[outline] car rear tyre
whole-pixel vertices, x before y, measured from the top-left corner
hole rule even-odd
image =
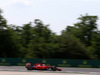
[[[32,70],[32,67],[27,67],[27,70]]]

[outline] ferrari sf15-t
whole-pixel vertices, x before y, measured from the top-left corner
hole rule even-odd
[[[62,71],[62,69],[54,66],[49,66],[41,63],[37,63],[32,65],[31,63],[26,63],[25,68],[26,66],[27,70],[44,70],[57,71]]]

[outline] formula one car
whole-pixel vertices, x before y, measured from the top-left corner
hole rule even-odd
[[[48,70],[53,71],[60,71],[63,70],[54,66],[48,66],[44,64],[40,63],[33,64],[33,65],[30,63],[26,63],[25,68],[26,66],[27,70],[46,70],[50,71]]]

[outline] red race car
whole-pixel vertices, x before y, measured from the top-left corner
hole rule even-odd
[[[40,63],[33,64],[33,65],[30,63],[26,63],[25,68],[26,66],[27,70],[48,70],[57,71],[61,71],[63,70],[54,66],[48,66],[44,64]]]

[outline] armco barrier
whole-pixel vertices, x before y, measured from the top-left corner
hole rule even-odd
[[[32,64],[39,63],[43,63],[49,65],[54,65],[60,67],[76,67],[89,68],[100,68],[100,60],[79,60],[65,59],[40,59],[26,58],[0,58],[0,66],[25,66],[26,61],[27,62],[31,62]]]

